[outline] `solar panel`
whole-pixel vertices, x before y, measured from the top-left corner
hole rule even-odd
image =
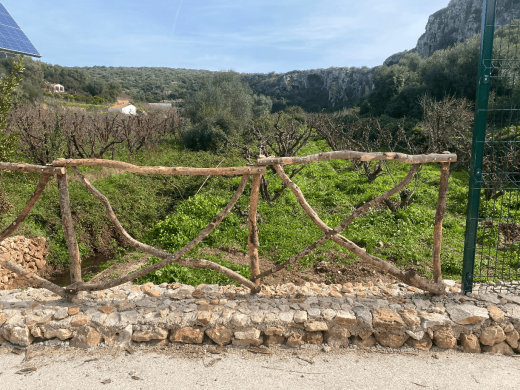
[[[5,8],[1,2],[0,4],[0,51],[10,52],[10,53],[27,55],[35,57],[42,57],[37,50]]]

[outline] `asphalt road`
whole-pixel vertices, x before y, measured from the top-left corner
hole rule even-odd
[[[477,355],[458,352],[396,353],[365,352],[352,350],[332,352],[277,350],[271,355],[258,354],[242,350],[229,350],[220,354],[209,354],[203,346],[147,350],[136,350],[132,353],[102,349],[88,351],[60,348],[36,348],[25,356],[24,351],[0,353],[0,389],[18,390],[47,389],[57,390],[64,389],[276,389],[382,389],[387,390],[400,389],[520,389],[520,358],[489,355]]]

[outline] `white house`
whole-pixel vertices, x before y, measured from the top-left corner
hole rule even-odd
[[[136,115],[136,108],[134,105],[130,104],[116,104],[108,108],[109,113],[110,112],[120,112],[125,114],[129,114]]]
[[[65,92],[64,87],[63,85],[59,84],[52,84],[49,86],[50,92],[55,93],[63,93]]]

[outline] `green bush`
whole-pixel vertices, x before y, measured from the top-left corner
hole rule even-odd
[[[200,194],[180,203],[174,213],[155,225],[146,235],[146,240],[150,243],[172,253],[178,250],[199,235],[199,234],[222,210],[229,200],[219,196],[209,196]],[[212,232],[203,242],[207,245],[214,245],[218,242],[221,235],[226,235],[226,229],[239,227],[240,222],[238,218],[235,214],[230,213]]]

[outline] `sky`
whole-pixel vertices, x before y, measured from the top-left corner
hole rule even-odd
[[[414,47],[425,28],[429,15],[448,5],[449,0],[248,0],[149,0],[145,1],[97,0],[1,0],[4,5],[41,54],[43,62],[65,66],[107,66],[162,67],[213,70],[233,70],[243,73],[262,73],[335,67],[380,66],[389,55]]]

